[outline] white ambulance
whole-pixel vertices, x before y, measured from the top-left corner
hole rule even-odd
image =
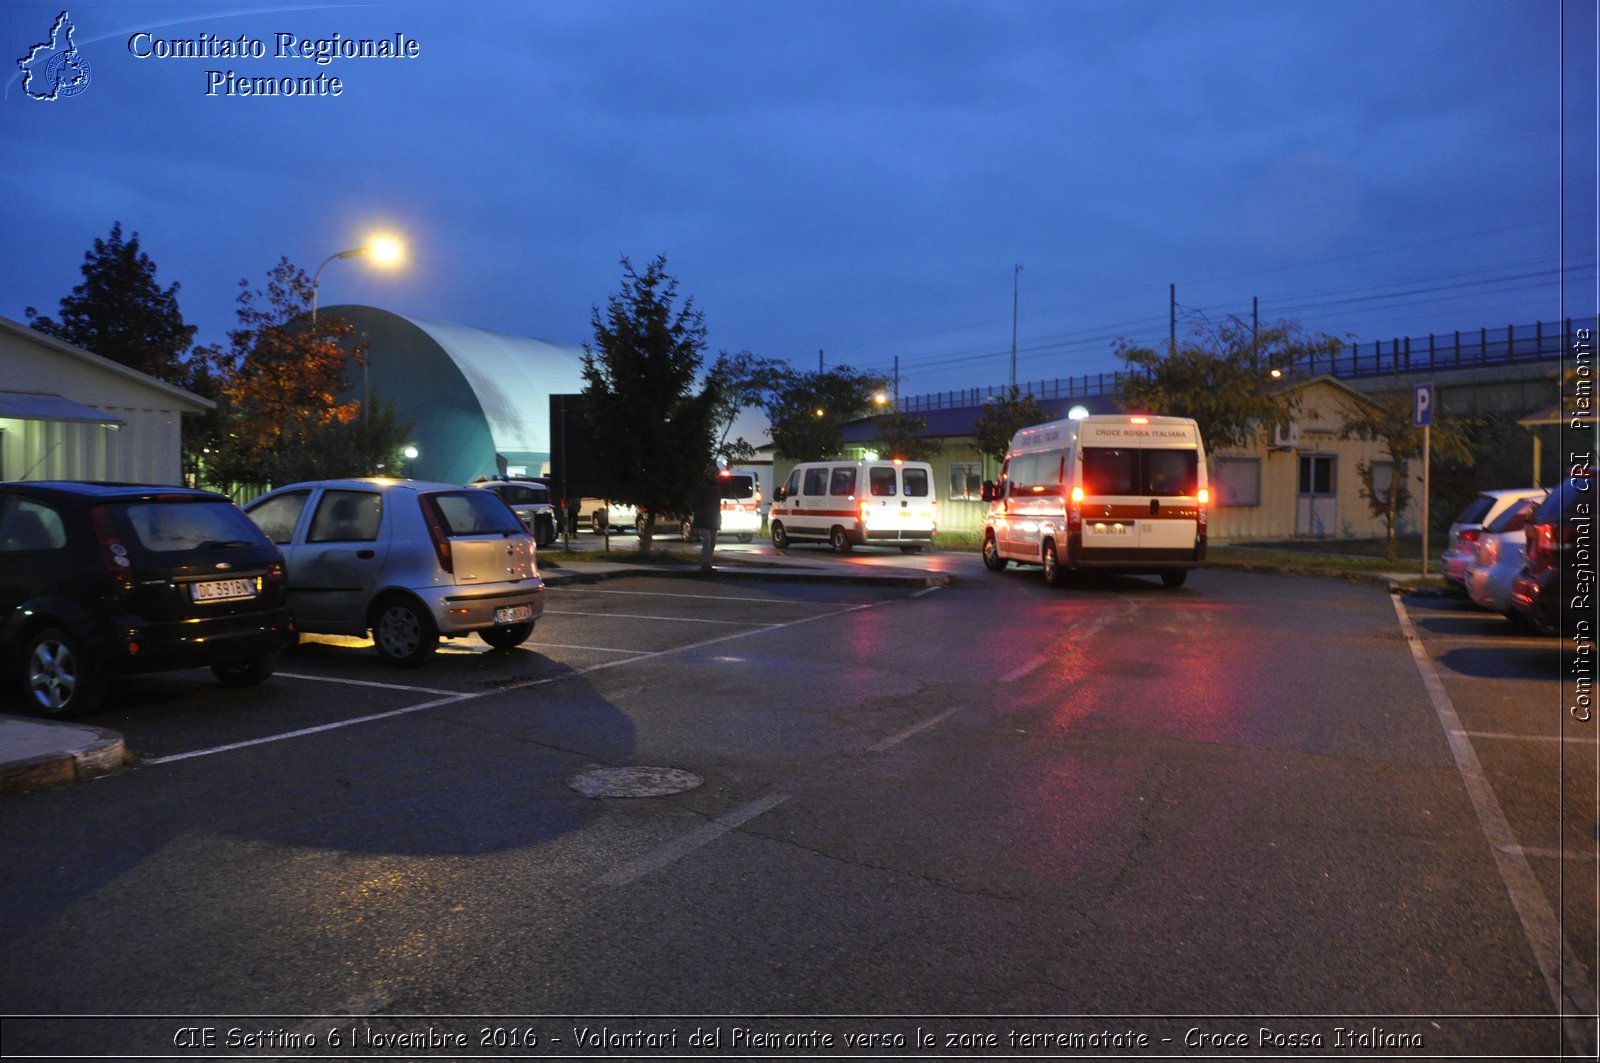
[[[1070,572],[1091,569],[1159,575],[1168,587],[1182,586],[1189,570],[1204,562],[1210,497],[1205,452],[1196,421],[1188,418],[1131,414],[1093,416],[1026,427],[1014,436],[998,482],[983,484],[983,499],[991,504],[984,524],[983,559],[989,570],[1000,571],[1009,562],[1042,565],[1047,582],[1060,585]]]
[[[934,543],[937,527],[937,512],[932,467],[927,462],[888,460],[802,462],[794,467],[784,485],[777,488],[768,514],[769,532],[776,548],[783,550],[793,541],[826,541],[840,554],[862,544],[896,545],[909,554]]]

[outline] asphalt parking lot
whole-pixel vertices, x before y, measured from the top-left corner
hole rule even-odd
[[[120,732],[137,764],[155,765],[261,744],[305,739],[317,734],[513,691],[530,691],[680,653],[733,645],[746,636],[812,622],[919,592],[915,587],[767,581],[743,583],[732,574],[723,582],[642,577],[552,587],[545,614],[529,641],[512,651],[495,651],[476,637],[443,640],[437,653],[419,669],[398,670],[379,660],[369,640],[335,636],[305,635],[300,646],[285,656],[272,680],[258,687],[232,691],[218,687],[204,670],[131,677],[122,682],[104,711],[73,722]]]

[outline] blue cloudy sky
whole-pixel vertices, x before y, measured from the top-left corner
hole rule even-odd
[[[81,93],[47,102],[28,98],[16,62],[47,35],[62,6],[9,0],[0,13],[3,54],[0,315],[22,320],[27,305],[53,315],[93,241],[118,222],[139,237],[205,343],[224,339],[240,278],[258,282],[281,255],[309,269],[381,227],[404,235],[411,260],[391,275],[358,260],[331,264],[322,276],[322,304],[353,302],[576,345],[590,339],[589,312],[619,286],[621,255],[641,264],[660,252],[706,316],[712,348],[890,373],[898,357],[902,395],[1007,382],[1015,284],[1020,378],[1038,379],[1114,369],[1113,340],[1164,341],[1171,283],[1181,327],[1251,311],[1366,340],[1556,320],[1595,312],[1595,4],[1590,0],[1250,0],[806,0],[656,0],[260,5],[217,3],[74,3],[68,8],[89,80]],[[277,35],[416,41],[416,58],[314,60],[277,56]],[[228,70],[240,78],[339,77],[340,96],[247,97],[207,91]],[[153,41],[245,38],[263,43],[265,57],[160,58]]]

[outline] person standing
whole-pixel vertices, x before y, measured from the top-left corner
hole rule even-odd
[[[701,541],[700,567],[702,572],[709,573],[713,571],[712,561],[716,540],[721,524],[721,508],[720,469],[715,462],[707,465],[702,479],[694,488],[691,498],[693,522],[699,533]]]

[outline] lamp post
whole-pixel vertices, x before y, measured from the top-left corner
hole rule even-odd
[[[414,478],[414,464],[419,455],[419,449],[414,445],[408,445],[403,449],[403,454],[406,459],[406,464],[405,471],[407,480]]]
[[[1017,334],[1019,283],[1020,274],[1023,270],[1023,264],[1015,264],[1014,273],[1013,327],[1010,369],[1010,387],[1012,392],[1016,392],[1017,382]]]
[[[399,241],[391,237],[378,236],[362,246],[337,252],[325,259],[318,267],[313,276],[311,319],[314,324],[317,317],[320,274],[327,265],[336,260],[368,255],[381,265],[387,266],[396,264],[403,258],[404,250]]]

